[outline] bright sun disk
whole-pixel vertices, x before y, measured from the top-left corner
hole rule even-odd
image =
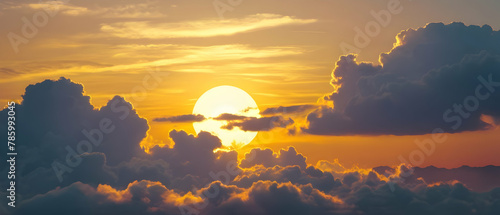
[[[213,118],[217,117],[224,113],[250,117],[260,117],[260,111],[256,103],[248,93],[236,87],[230,86],[218,86],[207,91],[198,99],[193,109],[193,114],[200,114],[206,117],[208,119],[201,122],[192,123],[196,132],[205,131],[212,133],[220,138],[224,146],[233,146],[233,147],[246,145],[254,139],[258,132],[248,131],[244,131],[237,127],[235,127],[231,130],[220,128],[228,123],[226,121],[214,120]]]

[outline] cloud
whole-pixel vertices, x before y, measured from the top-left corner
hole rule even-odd
[[[158,6],[159,2],[138,2],[136,3],[129,3],[131,4],[123,3],[119,3],[121,4],[105,7],[98,7],[94,9],[96,13],[105,18],[124,18],[133,19],[138,18],[136,19],[153,18],[163,18],[167,16],[160,10],[161,6]],[[114,3],[109,3],[112,4]]]
[[[222,114],[217,117],[213,118],[215,120],[222,120],[229,121],[240,120],[244,120],[248,118],[247,116],[238,115],[226,113],[224,113]]]
[[[79,16],[83,15],[92,14],[92,11],[86,7],[82,7],[68,4],[62,1],[51,1],[41,2],[36,3],[25,3],[4,7],[2,9],[9,10],[27,9],[32,10],[41,10],[46,11],[49,15],[53,16],[60,13],[65,15],[72,16]]]
[[[10,68],[0,68],[0,73],[6,76],[15,76],[23,73],[20,72],[15,70],[14,70]]]
[[[309,24],[317,21],[314,19],[300,19],[289,16],[285,16],[274,14],[256,14],[239,19],[217,19],[179,22],[175,23],[167,23],[137,22],[125,22],[106,24],[101,25],[101,31],[111,34],[117,37],[130,38],[136,39],[141,38],[155,39],[168,38],[200,38],[220,36],[226,36],[258,30],[286,25]]]
[[[20,150],[27,150],[23,153],[28,157],[24,160],[35,167],[43,164],[50,163],[55,159],[63,159],[67,152],[65,147],[70,146],[76,151],[89,151],[88,142],[92,143],[92,152],[101,152],[106,154],[107,162],[115,164],[128,159],[142,152],[139,143],[144,138],[149,127],[146,120],[138,116],[132,105],[119,96],[115,96],[105,105],[99,109],[95,108],[90,102],[90,97],[84,94],[83,86],[61,77],[58,81],[46,80],[40,83],[28,86],[24,94],[22,103],[16,106],[16,110],[18,126],[18,131],[24,134],[18,140]],[[7,108],[0,113],[6,116]],[[81,145],[79,149],[77,147],[79,143]]]
[[[227,121],[229,122],[220,128],[231,130],[235,127],[239,127],[241,130],[248,131],[268,131],[274,128],[285,128],[288,126],[293,124],[295,122],[289,117],[287,121],[283,116],[261,117],[251,117],[232,114],[224,113],[212,119],[222,121]]]
[[[16,105],[16,130],[19,134],[16,139],[16,150],[22,152],[23,156],[16,164],[17,168],[22,169],[19,173],[19,182],[26,185],[19,188],[19,193],[28,197],[37,193],[46,192],[58,186],[66,186],[76,181],[92,184],[116,182],[116,175],[110,169],[108,165],[115,165],[121,162],[129,160],[136,156],[142,156],[146,153],[140,148],[140,142],[144,138],[149,127],[146,120],[138,116],[132,105],[119,96],[114,97],[105,105],[99,109],[95,108],[90,102],[90,96],[85,95],[82,85],[65,78],[61,78],[57,80],[48,80],[26,87],[22,103]],[[2,118],[7,119],[7,108],[0,112]],[[0,172],[8,171],[6,166],[1,168]],[[6,130],[5,122],[0,128]],[[0,152],[5,153],[6,148],[1,148]],[[5,134],[1,133],[0,137],[7,138]],[[42,183],[30,183],[30,181],[38,181]]]
[[[153,119],[153,121],[158,122],[198,122],[203,121],[206,119],[203,115],[197,114],[188,114],[186,115],[181,115],[177,116],[165,117],[157,118]]]
[[[245,158],[241,161],[240,166],[244,168],[248,168],[257,165],[262,165],[265,167],[272,167],[277,165],[284,166],[291,166],[296,165],[304,169],[306,168],[306,157],[301,154],[297,153],[294,147],[289,147],[287,150],[281,149],[278,153],[274,153],[271,149],[267,148],[265,149],[255,148],[245,155]]]
[[[284,128],[294,123],[294,121],[290,118],[286,119],[281,116],[274,116],[270,117],[263,117],[259,118],[255,117],[248,117],[242,120],[238,121],[230,121],[221,128],[231,130],[235,127],[239,127],[242,131],[268,131],[274,128]]]
[[[444,182],[458,181],[466,186],[470,189],[479,192],[486,192],[496,187],[500,187],[500,167],[495,166],[475,167],[464,166],[450,169],[443,168],[439,168],[432,166],[426,167],[413,167],[411,175],[404,179],[408,181],[414,181],[420,178],[428,184],[432,184]],[[384,174],[387,172],[395,172],[395,169],[390,167],[382,166],[373,169],[380,174]]]
[[[21,4],[3,7],[2,9],[7,10],[29,9],[34,11],[39,10],[44,10],[50,15],[64,14],[70,16],[99,16],[105,18],[121,18],[125,19],[136,18],[160,18],[166,16],[157,9],[158,6],[156,2],[136,3],[132,2],[118,5],[108,5],[111,3],[106,3],[102,4],[102,2],[86,6],[79,6],[75,4],[71,4],[71,2],[59,0],[49,1],[33,3],[21,3]]]
[[[287,106],[271,107],[266,109],[260,112],[262,113],[259,114],[266,115],[287,114],[292,114],[304,112],[315,108],[316,107],[318,106],[314,105],[295,105],[293,106]]]
[[[317,190],[310,185],[294,185],[290,183],[280,183],[268,181],[260,181],[255,183],[249,188],[232,195],[217,204],[210,204],[208,208],[208,214],[232,214],[236,213],[241,214],[279,214],[283,213],[290,214],[329,214],[341,211],[346,208],[342,200],[336,197]],[[225,188],[224,184],[220,186]]]
[[[234,185],[227,185],[217,181],[208,184],[204,187],[190,192],[181,193],[171,189],[159,182],[144,180],[131,182],[124,188],[116,188],[110,185],[102,184],[95,187],[78,182],[67,187],[51,191],[32,198],[21,203],[14,214],[30,214],[36,211],[42,211],[50,213],[68,213],[85,215],[90,214],[107,214],[111,213],[130,214],[223,214],[276,214],[281,212],[307,214],[424,214],[470,214],[475,212],[479,214],[495,214],[499,212],[498,203],[500,199],[500,189],[496,189],[482,193],[476,193],[459,183],[422,186],[412,188],[406,187],[402,184],[389,185],[385,183],[375,186],[368,186],[366,180],[355,187],[337,186],[328,191],[322,191],[316,188],[314,183],[303,184],[290,182],[281,182],[265,180],[256,181],[247,187],[241,187]]]
[[[120,163],[119,165],[108,167],[112,173],[116,176],[116,180],[112,183],[105,183],[120,187],[126,187],[130,182],[135,181],[147,180],[160,182],[164,184],[171,184],[174,178],[174,174],[173,174],[169,164],[165,160],[159,159],[152,159],[149,157],[135,157],[129,161]]]
[[[236,185],[239,187],[247,188],[257,181],[274,181],[280,183],[290,183],[298,185],[304,185],[311,184],[315,188],[321,191],[326,192],[332,191],[335,188],[342,186],[342,182],[334,177],[331,172],[324,172],[312,166],[308,166],[307,169],[302,168],[296,165],[284,166],[277,165],[273,167],[256,166],[252,168],[246,169],[230,183]]]
[[[112,213],[127,214],[155,214],[169,212],[179,214],[178,206],[186,202],[199,202],[201,199],[189,193],[183,195],[179,194],[172,190],[167,188],[162,183],[143,180],[132,182],[125,189],[121,190],[116,189],[108,185],[99,185],[97,188],[78,182],[64,188],[55,190],[42,195],[37,196],[27,201],[23,202],[15,214],[33,214],[39,212],[54,214],[76,214],[80,215],[95,214],[108,214]]]
[[[356,55],[341,56],[332,74],[332,84],[334,91],[323,99],[333,102],[334,108],[321,107],[309,114],[307,118],[308,124],[302,130],[308,133],[323,135],[354,135],[358,134],[379,135],[389,134],[398,135],[411,135],[431,133],[437,131],[452,133],[487,129],[493,126],[481,120],[482,114],[498,118],[500,114],[500,88],[500,48],[498,44],[500,33],[492,30],[490,26],[466,26],[460,22],[447,25],[440,23],[434,23],[415,30],[409,29],[398,34],[396,46],[389,52],[380,54],[380,66],[356,61]]]
[[[144,180],[130,183],[125,189],[121,190],[108,185],[99,185],[97,188],[78,182],[64,188],[52,191],[23,202],[15,214],[30,214],[41,211],[48,213],[69,213],[78,215],[119,213],[124,215],[131,214],[186,214],[181,210],[197,210],[194,205],[190,206],[189,203],[201,205],[205,202],[204,214],[233,214],[237,212],[241,214],[275,214],[282,211],[322,214],[326,214],[330,211],[344,208],[342,200],[313,188],[310,184],[297,186],[290,183],[279,183],[267,181],[259,181],[247,189],[243,189],[215,182],[195,193],[180,194],[166,187],[161,183]],[[204,193],[209,193],[209,189],[217,187],[219,195],[215,198],[208,198],[202,199]]]
[[[237,164],[237,151],[221,151],[213,152],[223,146],[219,138],[207,132],[201,132],[196,136],[188,134],[184,131],[171,130],[169,134],[174,143],[173,147],[155,147],[151,149],[151,157],[154,159],[159,159],[168,163],[172,175],[184,179],[179,179],[178,183],[184,184],[183,180],[190,180],[194,183],[188,185],[189,188],[198,186],[198,188],[213,180],[210,173],[215,174],[222,171],[227,171],[229,165],[232,174],[228,175],[232,178],[237,175],[240,170]],[[184,177],[189,175],[189,177]]]
[[[28,199],[39,194],[45,193],[57,188],[58,187],[66,187],[77,181],[93,186],[103,183],[110,184],[117,184],[118,176],[111,167],[106,164],[106,159],[104,153],[98,152],[92,152],[94,153],[83,154],[80,156],[82,160],[80,164],[76,168],[72,168],[71,172],[66,172],[62,175],[63,181],[60,182],[53,168],[48,164],[42,164],[36,168],[32,169],[28,169],[17,173],[16,179],[16,183],[23,185],[16,187],[17,200]],[[28,166],[24,160],[19,158],[15,164],[23,167]],[[7,183],[7,181],[1,181]],[[125,185],[129,183],[129,180]]]
[[[346,200],[346,203],[357,205],[357,207],[362,214],[474,214],[472,213],[484,214],[499,213],[497,205],[498,197],[494,197],[499,190],[494,190],[488,193],[473,193],[461,184],[457,183],[452,185],[448,184],[436,186],[420,187],[415,191],[396,185],[393,192],[388,184],[372,189],[366,187],[355,191],[350,199]],[[483,206],[483,204],[488,204],[488,206]]]

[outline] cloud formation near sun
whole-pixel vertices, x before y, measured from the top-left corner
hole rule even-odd
[[[332,74],[332,84],[334,91],[323,99],[333,102],[334,108],[321,108],[308,115],[308,126],[303,129],[306,133],[329,135],[372,134],[375,135],[389,134],[402,135],[411,135],[431,133],[452,133],[487,129],[494,126],[482,120],[483,114],[496,118],[500,117],[500,94],[498,93],[500,84],[500,32],[492,30],[491,26],[466,26],[462,23],[454,23],[447,25],[440,23],[434,23],[418,29],[409,29],[398,34],[396,46],[389,52],[380,54],[380,65],[356,61],[356,55],[341,56]]]

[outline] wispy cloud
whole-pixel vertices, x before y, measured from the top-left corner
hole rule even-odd
[[[171,23],[154,23],[146,21],[138,22],[123,22],[108,24],[102,24],[101,31],[111,34],[118,37],[127,38],[148,38],[152,39],[171,38],[183,38],[225,36],[280,26],[291,25],[306,24],[316,22],[316,19],[301,19],[290,16],[286,16],[274,14],[258,14],[239,19],[225,19],[223,20],[217,19],[190,21]]]
[[[206,119],[203,115],[195,114],[185,114],[187,115],[182,115],[165,117],[157,118],[153,119],[153,121],[158,122],[181,122],[185,123],[190,122],[198,122],[203,121]]]
[[[27,3],[7,5],[0,5],[0,8],[7,10],[25,9],[34,10],[42,10],[46,11],[52,15],[59,14],[59,13],[70,16],[74,16],[93,15],[108,18],[158,18],[166,16],[155,8],[156,7],[150,3],[130,4],[122,4],[110,7],[103,7],[96,5],[89,7],[71,4],[71,2],[55,1],[51,1],[43,2],[41,1],[37,3]]]
[[[261,112],[262,115],[266,115],[285,114],[293,114],[308,111],[313,109],[317,107],[318,106],[314,105],[307,104],[305,105],[300,105],[286,106],[272,107],[268,108]]]
[[[225,125],[220,128],[230,130],[235,129],[233,128],[238,127],[242,130],[247,131],[268,131],[274,128],[285,128],[288,126],[293,124],[295,122],[290,118],[286,119],[281,116],[274,116],[270,117],[263,117],[259,118],[255,117],[247,117],[241,120],[232,120]],[[234,115],[232,119],[238,119]],[[225,118],[229,118],[231,116],[225,116]]]
[[[251,58],[265,58],[292,55],[300,54],[304,51],[287,47],[270,47],[258,49],[243,45],[233,44],[235,45],[224,45],[200,47],[194,46],[182,46],[174,50],[180,56],[166,59],[153,60],[145,62],[140,62],[134,63],[102,66],[90,65],[87,64],[61,68],[51,68],[47,70],[37,69],[41,72],[24,74],[4,79],[0,79],[0,83],[8,81],[19,80],[27,78],[46,77],[63,74],[67,75],[72,74],[87,73],[85,74],[107,72],[118,72],[136,71],[147,68],[163,67],[184,64],[189,64],[205,62],[220,61],[230,61]],[[176,72],[184,72],[181,70],[170,70]]]
[[[53,15],[60,13],[71,16],[78,16],[86,14],[95,13],[85,7],[82,7],[73,5],[65,4],[64,2],[60,1],[52,1],[48,2],[44,2],[25,4],[20,5],[11,7],[11,9],[22,8],[27,8],[35,10],[40,10],[42,9],[49,12]]]

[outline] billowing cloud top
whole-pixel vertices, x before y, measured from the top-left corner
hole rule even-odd
[[[466,26],[460,22],[447,25],[440,23],[434,23],[415,30],[409,29],[398,34],[396,46],[389,52],[380,54],[380,65],[356,61],[356,55],[341,56],[332,74],[332,84],[334,91],[323,99],[333,101],[335,108],[320,108],[307,117],[309,125],[303,131],[313,134],[342,135],[355,134],[393,134],[397,135],[422,134],[437,132],[456,132],[488,129],[491,125],[482,120],[483,115],[500,118],[500,32],[492,30],[491,26]]]

